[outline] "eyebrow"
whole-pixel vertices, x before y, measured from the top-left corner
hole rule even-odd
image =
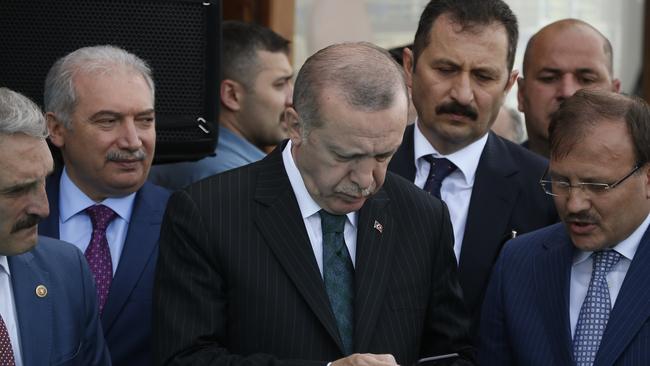
[[[125,115],[123,114],[115,111],[109,110],[100,110],[89,117],[88,120],[93,120],[99,117],[104,116],[108,116],[121,117]],[[134,115],[138,116],[155,113],[155,110],[152,108],[142,111],[138,112]]]

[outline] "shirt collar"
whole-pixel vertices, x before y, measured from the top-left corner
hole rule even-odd
[[[229,129],[220,125],[219,128],[219,144],[223,147],[227,147],[243,156],[246,160],[255,161],[259,160],[266,156],[266,154],[256,146],[251,143],[247,140],[234,133]]]
[[[650,224],[650,213],[637,229],[625,239],[612,248],[615,250],[625,258],[632,261],[638,248],[639,244]],[[576,265],[588,259],[593,252],[589,251],[576,250],[573,261],[573,265]]]
[[[442,155],[430,144],[419,128],[419,120],[416,120],[414,131],[414,164],[418,167],[418,160],[428,155],[434,155],[434,157],[442,157],[446,158],[454,164],[461,173],[467,185],[473,185],[474,183],[476,172],[482,152],[487,142],[488,136],[488,132],[476,141],[461,149],[449,155]]]
[[[9,267],[8,262],[7,256],[1,255],[0,256],[0,270],[4,270],[9,276],[11,275]]]
[[[315,201],[309,193],[304,183],[304,181],[294,161],[291,150],[292,144],[291,140],[289,140],[282,153],[283,160],[285,169],[290,181],[291,186],[297,199],[303,220],[317,213],[322,209]],[[349,221],[355,228],[357,223],[356,220],[357,216],[357,212],[351,212],[346,215]]]
[[[65,167],[64,167],[60,183],[60,197],[59,201],[60,209],[60,218],[62,222],[65,222],[75,215],[89,207],[98,203],[90,198],[74,184],[67,174]],[[135,196],[137,191],[126,196],[117,198],[107,198],[100,203],[112,209],[117,215],[128,223],[131,217]]]

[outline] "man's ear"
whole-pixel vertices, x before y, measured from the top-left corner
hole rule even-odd
[[[406,46],[403,50],[403,68],[405,72],[406,83],[409,88],[412,88],[412,84],[413,64],[414,62],[412,50],[407,47]]]
[[[296,110],[292,107],[287,107],[285,110],[285,115],[284,120],[286,124],[288,132],[289,137],[292,141],[292,145],[298,146],[302,143],[303,137],[302,130],[302,126],[299,121],[299,117]]]
[[[54,145],[60,149],[64,147],[65,134],[67,129],[64,125],[63,122],[58,120],[55,115],[51,112],[47,112],[45,116],[49,132],[49,138],[53,145]]]
[[[518,87],[517,92],[518,108],[519,112],[525,113],[524,112],[524,101],[525,103],[524,92],[525,84],[526,80],[522,77],[519,77],[517,80]]]
[[[222,105],[229,109],[233,111],[238,111],[241,109],[241,105],[244,95],[244,90],[243,85],[235,81],[228,79],[226,79],[221,82],[220,87],[220,96]]]

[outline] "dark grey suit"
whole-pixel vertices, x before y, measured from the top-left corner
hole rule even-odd
[[[344,356],[336,324],[298,205],[284,168],[279,148],[262,161],[203,180],[173,195],[169,203],[162,226],[160,254],[154,297],[155,356],[157,364],[184,364],[238,365],[248,362],[255,365],[298,364],[320,365]],[[401,178],[389,173],[382,189],[359,210],[355,281],[355,321],[354,352],[392,353],[400,364],[408,365],[420,357],[449,352],[471,353],[467,338],[469,322],[461,300],[452,248],[452,232],[447,210],[443,204]],[[381,223],[382,231],[374,228],[376,222]]]

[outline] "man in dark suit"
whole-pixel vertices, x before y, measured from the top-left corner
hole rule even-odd
[[[448,206],[454,231],[455,252],[459,265],[459,279],[467,306],[475,318],[475,330],[490,270],[504,242],[515,235],[545,226],[557,220],[552,203],[536,185],[547,164],[546,160],[490,132],[504,98],[516,80],[517,72],[512,70],[518,34],[516,17],[502,0],[432,0],[423,11],[412,51],[405,50],[404,67],[418,114],[417,124],[406,129],[402,144],[389,165],[389,169],[444,200]],[[436,167],[446,168],[436,173]]]
[[[144,61],[132,54],[113,46],[98,46],[79,49],[58,60],[48,72],[45,88],[45,104],[50,132],[50,141],[61,150],[64,166],[48,179],[47,190],[53,213],[40,225],[40,233],[73,243],[84,252],[96,281],[102,325],[114,365],[146,365],[151,363],[151,302],[160,226],[169,191],[146,182],[155,147],[154,98],[154,86],[150,70]]]
[[[308,58],[297,78],[294,93],[295,109],[289,108],[290,140],[263,160],[207,179],[174,194],[168,205],[161,234],[161,249],[154,294],[155,364],[269,365],[278,363],[300,365],[380,365],[411,364],[421,357],[458,352],[462,359],[471,359],[471,349],[468,345],[468,319],[462,305],[453,256],[451,226],[445,205],[401,178],[386,172],[387,163],[400,144],[407,117],[407,93],[400,69],[385,51],[366,42],[331,46]]]
[[[650,365],[650,312],[649,303],[650,261],[650,146],[650,107],[643,101],[611,92],[583,89],[564,101],[557,112],[551,116],[550,133],[551,157],[548,174],[540,183],[554,200],[563,224],[557,224],[523,236],[507,244],[495,267],[486,295],[481,324],[481,365],[598,365]]]
[[[45,140],[47,129],[44,117],[38,107],[27,98],[6,88],[0,88],[0,183],[0,364],[9,366],[20,365],[110,365],[110,360],[102,332],[92,277],[82,253],[72,245],[49,238],[37,237],[37,223],[50,212],[44,186],[46,177],[53,170],[53,161]]]

